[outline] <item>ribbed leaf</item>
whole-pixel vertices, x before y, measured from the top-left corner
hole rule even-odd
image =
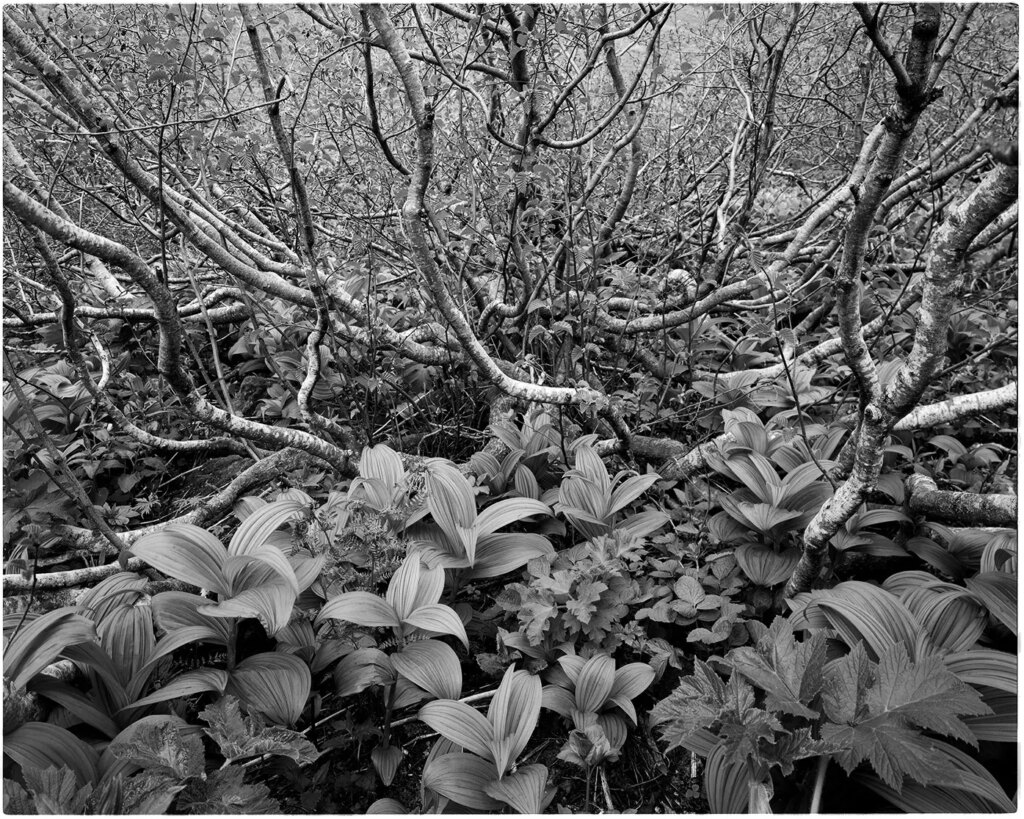
[[[1017,694],[1017,677],[1018,659],[1016,655],[1004,652],[984,648],[955,652],[945,655],[944,660],[947,668],[965,682],[976,686],[983,685],[1013,694]]]
[[[852,646],[859,640],[863,640],[876,661],[891,646],[902,643],[912,652],[916,644],[921,627],[912,614],[895,596],[878,587],[859,581],[846,581],[829,590],[814,596],[811,605],[823,612],[831,626],[837,630],[846,644]]]
[[[957,591],[924,591],[923,595],[910,594],[904,597],[904,602],[925,628],[937,648],[953,652],[964,651],[972,647],[984,632],[988,620],[986,611],[957,586]]]
[[[456,636],[469,650],[469,641],[462,621],[454,610],[446,605],[435,603],[421,606],[403,619],[405,623],[427,632]]]
[[[390,491],[403,480],[405,472],[400,455],[385,444],[380,444],[373,447],[364,448],[359,462],[359,472],[362,477],[377,479],[383,483]]]
[[[516,671],[510,666],[506,671],[488,710],[488,718],[493,727],[496,739],[508,739],[507,758],[494,760],[499,771],[504,772],[524,749],[537,725],[542,702],[542,686],[539,678],[524,671]]]
[[[565,673],[575,689],[580,673],[586,663],[585,659],[577,655],[572,654],[570,655],[564,655],[558,658],[559,665]]]
[[[222,567],[227,556],[225,548],[211,533],[191,524],[170,524],[160,531],[143,536],[131,546],[131,552],[158,570],[169,576],[220,594],[225,594],[229,591],[228,584],[222,573]]]
[[[554,711],[564,717],[569,718],[576,705],[575,699],[572,693],[568,690],[556,685],[545,685],[542,691],[542,706],[547,709]]]
[[[437,757],[426,764],[422,776],[423,787],[431,790],[451,800],[458,805],[476,810],[494,812],[500,811],[504,804],[487,794],[487,787],[498,778],[493,763],[472,755],[455,753]]]
[[[394,672],[390,660],[384,652],[375,648],[366,648],[356,650],[341,659],[333,673],[336,696],[345,697],[361,692],[372,685],[387,683],[394,679]]]
[[[591,446],[576,446],[575,451],[575,459],[574,470],[596,485],[606,497],[610,495],[611,483],[606,467],[597,452]]]
[[[404,757],[402,748],[397,746],[376,746],[371,753],[371,760],[384,786],[390,786]]]
[[[231,555],[225,559],[223,573],[229,584],[229,594],[224,596],[234,596],[245,590],[258,587],[269,581],[287,583],[297,595],[299,591],[299,585],[289,558],[277,547],[270,545],[264,545],[245,554]]]
[[[296,580],[298,591],[302,592],[308,589],[317,579],[325,567],[327,560],[327,554],[322,554],[311,557],[302,555],[289,555],[288,560]]]
[[[19,630],[5,648],[3,658],[3,670],[5,677],[10,678],[15,688],[23,688],[31,678],[57,659],[68,646],[97,640],[93,623],[76,612],[72,606],[48,612],[33,620]]]
[[[650,686],[656,675],[655,670],[647,663],[631,663],[616,670],[615,679],[609,698],[624,697],[628,700],[632,700]]]
[[[513,481],[516,492],[521,496],[525,498],[539,499],[541,494],[540,488],[535,475],[527,466],[520,464],[516,466],[513,476]]]
[[[328,619],[336,619],[370,627],[401,627],[400,619],[392,606],[381,598],[368,592],[356,591],[344,593],[327,602],[321,610],[317,618],[318,624]]]
[[[392,798],[381,798],[372,803],[366,810],[366,815],[384,814],[397,815],[407,814],[409,811],[402,802]]]
[[[456,654],[449,646],[436,640],[427,640],[409,644],[390,658],[396,672],[440,699],[455,699],[460,696],[462,685],[462,671]]]
[[[224,692],[228,682],[228,673],[222,669],[202,668],[181,674],[153,693],[132,703],[129,707],[138,708],[173,699],[210,691]]]
[[[458,527],[466,528],[471,527],[476,518],[476,509],[472,490],[466,478],[451,464],[442,462],[432,467],[427,478],[428,497],[426,502],[435,521],[453,542],[459,542]]]
[[[478,536],[489,535],[510,524],[537,515],[551,515],[551,509],[540,501],[524,497],[499,501],[489,506],[478,514],[476,525]]]
[[[3,737],[3,752],[24,768],[45,769],[51,767],[66,767],[74,772],[80,786],[97,783],[99,757],[96,751],[69,731],[53,724],[41,722],[28,722]]]
[[[609,513],[613,514],[625,508],[637,499],[661,478],[656,474],[646,474],[631,477],[622,482],[612,493],[609,509]]]
[[[465,572],[465,579],[480,579],[500,576],[523,566],[535,557],[555,553],[547,538],[533,533],[496,533],[481,537],[477,543],[476,558],[475,565]]]
[[[753,583],[763,586],[771,586],[788,580],[800,559],[800,550],[791,548],[778,554],[768,547],[750,544],[745,544],[734,551],[735,558],[741,569]]]
[[[966,586],[1004,626],[1010,630],[1015,636],[1017,632],[1017,584],[1016,577],[1003,572],[986,572],[965,580]]]
[[[668,515],[659,511],[646,511],[631,516],[615,525],[615,530],[627,536],[642,538],[651,534],[671,522]]]
[[[266,542],[273,533],[288,521],[305,516],[310,508],[307,504],[294,500],[278,500],[256,510],[242,522],[231,539],[227,550],[230,555],[241,555],[245,554],[258,555],[267,548]],[[279,552],[278,547],[269,547]]]
[[[116,736],[119,730],[105,709],[98,706],[95,701],[82,692],[64,682],[41,673],[31,682],[29,689],[42,695],[65,708],[74,716],[105,734],[109,738]]]
[[[738,814],[746,812],[749,798],[749,790],[747,778],[746,765],[742,760],[734,760],[723,744],[718,744],[711,751],[706,758],[704,781],[710,812],[716,814]]]
[[[153,625],[152,610],[150,606],[126,605],[111,611],[98,625],[97,630],[101,645],[110,656],[115,666],[119,671],[123,684],[127,685],[130,680],[147,662],[154,648],[155,640]]]
[[[386,600],[393,608],[399,620],[404,621],[409,613],[414,610],[423,570],[419,553],[411,553],[404,559],[402,563],[392,576],[386,594]],[[443,570],[435,568],[434,582],[430,585],[436,588],[436,574],[440,573],[443,581]],[[442,590],[438,589],[438,597],[423,602],[436,603]]]
[[[160,592],[152,598],[151,603],[155,621],[160,628],[168,632],[187,627],[200,627],[211,629],[220,635],[218,642],[225,645],[230,637],[230,629],[228,624],[219,620],[213,620],[198,612],[198,607],[209,604],[211,600],[202,596],[176,591]]]
[[[208,642],[226,646],[227,642],[221,630],[208,625],[184,626],[168,633],[155,644],[146,661],[132,677],[126,688],[129,700],[133,700],[140,694],[153,671],[160,660],[174,651],[193,642]],[[217,624],[221,621],[210,621]]]
[[[963,721],[978,740],[1005,743],[1018,743],[1018,706],[1016,694],[989,688],[981,688],[982,700],[994,713],[976,716],[964,717]]]
[[[79,613],[97,623],[101,622],[110,612],[119,607],[132,604],[145,595],[142,591],[149,580],[133,572],[119,572],[104,579],[100,583],[84,592],[78,600],[76,607]]]
[[[597,713],[605,703],[611,691],[615,681],[615,662],[608,654],[599,653],[588,659],[581,670],[575,686],[575,697],[578,708],[583,711]]]
[[[486,787],[486,793],[512,807],[517,813],[535,815],[542,812],[548,772],[545,766],[538,764],[531,764],[519,768],[515,773],[506,775]]]
[[[296,597],[294,589],[287,583],[280,581],[264,584],[257,588],[247,589],[232,597],[214,605],[206,605],[199,608],[199,613],[212,618],[241,618],[254,617],[259,619],[269,636],[274,636],[289,623]]]
[[[418,719],[458,746],[490,762],[489,768],[492,777],[497,778],[494,762],[493,748],[495,736],[492,724],[481,714],[467,704],[448,699],[435,701],[425,704],[418,713]]]
[[[286,726],[294,724],[302,714],[311,689],[311,675],[306,663],[296,656],[277,652],[266,652],[248,657],[232,670],[226,691],[235,694],[250,706],[264,714],[271,722]]]

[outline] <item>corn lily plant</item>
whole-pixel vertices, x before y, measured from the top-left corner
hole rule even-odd
[[[576,655],[559,657],[558,666],[550,677],[553,683],[543,687],[542,705],[571,720],[576,730],[587,735],[591,745],[600,740],[595,728],[600,728],[608,744],[607,756],[615,755],[625,742],[629,724],[636,725],[637,717],[632,700],[647,688],[655,678],[655,670],[645,663],[631,663],[616,670],[613,657],[603,653],[599,653],[586,660]]]
[[[392,644],[398,648],[390,656],[377,647],[360,649],[344,657],[335,671],[335,682],[339,695],[355,693],[375,684],[385,685],[386,711],[383,743],[371,752],[374,764],[384,784],[390,784],[402,759],[401,749],[390,745],[390,724],[393,711],[427,696],[456,698],[461,694],[462,674],[458,658],[448,645],[431,637],[442,635],[456,636],[468,650],[469,642],[462,620],[452,608],[438,602],[444,587],[444,570],[439,567],[429,569],[423,566],[418,553],[407,556],[390,581],[385,598],[363,591],[346,592],[330,600],[323,606],[317,619],[318,625],[333,619],[368,627],[391,628]]]
[[[515,768],[515,761],[525,748],[538,722],[542,698],[540,679],[509,666],[490,704],[486,717],[467,704],[451,700],[438,700],[421,707],[418,717],[447,740],[466,751],[442,754],[429,760],[423,771],[423,786],[460,805],[475,810],[496,811],[508,805],[520,813],[540,813],[549,800],[545,792],[547,769],[544,765],[532,764]]]
[[[664,526],[670,519],[662,512],[653,511],[637,513],[619,521],[619,515],[661,478],[655,473],[629,476],[628,471],[621,471],[611,479],[603,462],[595,450],[586,444],[575,447],[575,467],[566,473],[560,484],[556,509],[580,532],[589,539],[619,531],[638,537],[646,536]]]
[[[495,577],[523,566],[531,559],[546,554],[553,554],[553,549],[547,538],[535,533],[524,532],[508,533],[497,530],[535,516],[552,514],[550,507],[538,500],[522,497],[500,500],[477,513],[473,489],[467,479],[449,462],[439,462],[431,465],[427,480],[427,506],[436,525],[419,527],[414,545],[428,564],[457,571],[460,580]]]

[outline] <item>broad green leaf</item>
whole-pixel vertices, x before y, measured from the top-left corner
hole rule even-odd
[[[808,608],[817,607],[825,616],[831,626],[838,631],[843,640],[851,647],[859,640],[863,640],[870,652],[876,659],[895,644],[902,643],[912,650],[916,644],[918,634],[923,629],[914,616],[895,596],[876,586],[859,581],[845,581],[831,589],[812,596],[812,602]]]
[[[404,479],[405,471],[399,454],[385,444],[379,444],[373,447],[366,447],[362,452],[359,465],[359,472],[362,477],[378,479],[387,487],[389,492]]]
[[[616,524],[615,530],[629,537],[644,538],[671,522],[668,515],[659,511],[646,511],[631,516]]]
[[[3,737],[3,752],[24,768],[45,769],[51,767],[66,767],[74,772],[81,786],[97,782],[99,757],[95,750],[69,731],[54,724],[42,722],[27,722]]]
[[[489,762],[491,775],[497,779],[497,772],[494,765],[493,747],[495,740],[495,733],[491,722],[481,714],[467,704],[448,699],[430,702],[424,705],[418,713],[418,719],[450,741]]]
[[[241,555],[230,555],[225,561],[223,573],[229,584],[229,594],[224,597],[234,596],[249,589],[256,588],[267,582],[286,582],[297,596],[299,589],[299,584],[289,558],[279,549],[273,546],[265,546]]]
[[[394,678],[394,670],[388,657],[383,651],[375,648],[366,648],[357,650],[343,657],[333,672],[336,694],[340,697],[346,697],[360,692],[373,685],[390,683]]]
[[[385,814],[400,815],[409,813],[408,809],[398,800],[391,798],[381,798],[373,802],[366,810],[366,815]]]
[[[574,470],[593,483],[600,489],[603,496],[610,497],[611,484],[606,467],[597,452],[591,446],[578,446],[575,450],[575,459]]]
[[[190,696],[209,691],[215,691],[223,693],[228,683],[228,673],[222,669],[202,668],[181,674],[153,693],[132,703],[129,707],[136,708],[143,707],[181,697]]]
[[[526,518],[538,515],[551,515],[551,509],[545,504],[529,498],[522,497],[499,501],[489,506],[480,512],[477,518],[476,525],[478,536],[489,535],[512,523],[521,521]]]
[[[554,711],[564,717],[570,718],[573,710],[576,708],[576,702],[572,692],[559,686],[553,685],[545,685],[542,691],[542,706],[547,709]]]
[[[994,617],[1015,635],[1017,634],[1017,580],[1015,576],[1002,572],[986,572],[965,580],[966,586]]]
[[[151,599],[155,621],[160,628],[169,633],[186,627],[199,627],[214,631],[217,636],[210,636],[210,640],[226,645],[231,636],[229,623],[219,620],[213,620],[198,612],[198,607],[210,604],[212,600],[198,595],[176,591],[160,592]]]
[[[344,593],[325,603],[317,618],[318,624],[330,619],[336,619],[370,627],[389,627],[398,628],[401,624],[400,619],[392,606],[381,598],[368,592],[356,591]]]
[[[278,547],[266,546],[267,538],[287,522],[305,516],[309,510],[309,505],[295,500],[278,500],[256,510],[242,522],[231,539],[227,550],[230,555],[250,555],[259,556],[269,548],[284,556]]]
[[[507,759],[495,759],[497,768],[503,772],[515,760],[525,747],[536,728],[542,703],[542,687],[540,678],[525,671],[516,671],[510,666],[506,671],[488,710],[488,719],[492,724],[496,739],[508,739]]]
[[[646,663],[637,662],[628,664],[616,670],[614,683],[608,699],[623,697],[628,700],[632,700],[649,687],[654,680],[656,675],[654,669]]]
[[[436,640],[426,640],[408,644],[400,651],[390,656],[392,665],[397,673],[440,699],[456,699],[461,695],[462,683],[462,671],[456,654],[448,645]]]
[[[286,726],[294,724],[300,717],[310,693],[312,681],[308,666],[297,656],[276,652],[266,652],[245,658],[231,673],[225,691],[235,694],[249,706],[261,712],[271,722]]]
[[[518,814],[539,815],[544,808],[544,795],[547,782],[547,768],[539,764],[524,765],[514,773],[506,775],[487,786],[486,793],[512,807]]]
[[[153,650],[155,642],[152,612],[150,605],[125,605],[111,611],[98,625],[97,630],[101,645],[110,656],[115,667],[119,670],[123,684],[127,685],[132,676],[140,670],[148,660]]]
[[[376,746],[371,753],[371,759],[375,769],[384,786],[390,786],[404,756],[402,748],[397,746]]]
[[[982,635],[987,624],[987,613],[965,590],[954,586],[952,591],[940,590],[917,589],[904,595],[902,600],[926,629],[933,643],[938,649],[955,652],[970,649]]]
[[[23,688],[29,680],[57,659],[68,646],[97,640],[94,623],[77,613],[72,606],[48,612],[38,617],[20,629],[5,647],[3,658],[4,676],[10,679],[15,688]]]
[[[155,645],[146,662],[133,676],[126,687],[126,691],[130,700],[134,700],[140,694],[153,671],[160,660],[179,648],[194,642],[210,642],[221,645],[226,645],[226,641],[220,631],[210,626],[186,626],[167,633]]]
[[[991,649],[978,648],[970,650],[948,653],[943,658],[947,669],[966,683],[976,686],[987,686],[1013,694],[1017,693],[1017,679],[1018,659],[1016,655]]]
[[[472,755],[455,753],[443,755],[428,762],[424,768],[422,776],[423,787],[432,790],[457,804],[474,810],[496,812],[503,808],[505,804],[487,795],[487,787],[498,779],[493,763]]]
[[[482,579],[500,576],[523,566],[535,557],[555,553],[547,538],[533,533],[496,533],[482,537],[477,541],[476,560],[475,565],[464,573],[465,579]]]
[[[427,487],[428,491],[427,504],[435,521],[453,542],[459,542],[458,527],[467,528],[472,526],[476,518],[476,509],[472,490],[466,478],[451,464],[442,462],[434,466],[430,471],[427,478]]]
[[[287,558],[296,580],[297,588],[300,593],[308,589],[319,577],[327,563],[327,554],[322,554],[311,557],[293,554]]]
[[[398,620],[403,621],[414,610],[420,584],[420,578],[424,572],[419,554],[411,552],[404,560],[392,576],[386,594],[386,602],[393,608]],[[431,587],[436,587],[436,578],[439,573],[443,581],[443,570],[437,568],[426,572],[433,572]],[[438,589],[438,597],[423,602],[436,603],[440,596],[440,589]]]
[[[266,583],[256,588],[247,589],[214,605],[207,605],[199,608],[200,613],[212,618],[241,618],[254,617],[259,619],[269,636],[274,636],[288,624],[295,604],[296,595],[292,587],[279,579],[275,582]]]
[[[583,711],[597,713],[605,703],[611,691],[615,681],[615,662],[608,654],[598,653],[588,659],[582,668],[575,684],[575,697],[578,708]]]
[[[76,606],[77,612],[99,624],[111,612],[120,607],[137,603],[144,595],[143,590],[148,580],[133,572],[119,572],[103,580],[95,586],[87,590],[78,600]]]
[[[745,761],[736,759],[727,752],[723,743],[714,747],[708,755],[705,763],[704,784],[710,812],[716,814],[727,814],[732,815],[745,813],[748,805],[749,791]]]
[[[788,549],[778,554],[770,548],[761,545],[745,544],[736,549],[734,556],[741,569],[753,583],[763,586],[772,586],[788,580],[800,559],[800,551],[796,549]]]
[[[100,706],[90,697],[81,691],[66,683],[41,673],[31,682],[29,689],[42,695],[68,710],[74,716],[105,734],[108,738],[112,738],[118,734],[119,729],[109,715],[106,709]]]
[[[609,508],[609,514],[614,514],[624,509],[637,499],[660,479],[659,475],[652,473],[629,477],[614,489],[611,496]]]
[[[157,532],[145,535],[132,545],[131,552],[158,570],[172,577],[222,595],[228,593],[229,585],[222,572],[222,568],[227,556],[226,548],[209,532],[191,524],[172,524]]]
[[[446,605],[435,603],[421,606],[415,610],[404,619],[404,623],[430,633],[451,635],[457,637],[469,651],[469,641],[462,621],[454,610]]]

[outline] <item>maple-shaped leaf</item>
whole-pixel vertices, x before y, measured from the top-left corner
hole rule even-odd
[[[132,741],[114,747],[113,752],[119,758],[128,760],[151,772],[165,772],[180,781],[203,774],[205,758],[202,742],[197,735],[183,733],[173,724],[163,723],[158,725],[146,724],[133,734]]]
[[[212,772],[205,783],[205,790],[199,789],[189,792],[179,800],[179,807],[192,814],[247,815],[281,813],[281,804],[270,795],[269,787],[261,783],[244,783],[245,769],[232,766]]]
[[[596,604],[600,601],[602,593],[609,588],[604,582],[585,580],[578,583],[572,596],[566,603],[567,611],[573,615],[582,623],[589,623],[592,615],[596,613],[598,608]]]
[[[820,737],[833,749],[833,757],[849,772],[867,759],[884,782],[899,792],[906,775],[923,784],[955,785],[963,779],[957,768],[933,749],[937,742],[921,734],[919,728],[945,734],[976,745],[974,737],[959,716],[984,714],[990,711],[976,692],[947,670],[941,658],[929,655],[917,663],[911,663],[904,643],[897,643],[884,651],[876,667],[855,651],[846,664],[834,663],[827,668],[828,683],[824,703],[828,717],[842,719],[846,724],[825,723]],[[841,703],[844,695],[851,698],[853,705]],[[864,688],[865,679],[871,679],[870,687]],[[864,668],[871,668],[870,678]]]
[[[186,783],[164,768],[143,771],[128,778],[124,783],[122,812],[126,815],[161,815],[166,814],[178,793],[185,789]]]
[[[66,767],[50,767],[45,770],[26,766],[23,770],[25,782],[32,794],[36,808],[32,813],[55,815],[75,815],[82,814],[92,793],[92,784],[87,784],[80,788],[75,772]]]
[[[767,692],[766,705],[767,709],[813,719],[820,715],[808,706],[822,688],[822,673],[825,662],[825,637],[819,633],[813,635],[804,642],[796,642],[791,622],[787,618],[776,617],[767,633],[757,643],[756,648],[744,647],[731,650],[725,660],[733,669]]]
[[[314,745],[300,733],[288,729],[266,726],[258,715],[243,715],[237,697],[228,695],[205,708],[199,715],[210,725],[203,731],[216,742],[225,758],[230,762],[249,757],[266,755],[287,756],[302,766],[315,761],[319,755]]]
[[[827,663],[823,675],[822,704],[824,713],[828,719],[837,723],[852,724],[866,711],[865,697],[871,682],[873,669],[862,642],[857,642],[850,654]]]

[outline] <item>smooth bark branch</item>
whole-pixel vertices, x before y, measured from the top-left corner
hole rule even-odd
[[[1018,519],[1018,500],[1016,496],[996,494],[982,495],[966,492],[939,490],[934,480],[924,475],[916,474],[908,477],[905,482],[910,510],[915,513],[967,526],[1015,527]]]

